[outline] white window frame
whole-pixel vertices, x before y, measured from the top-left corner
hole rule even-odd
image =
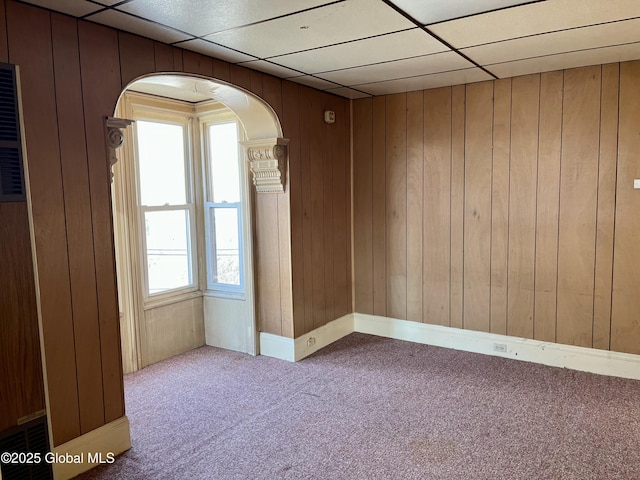
[[[237,117],[228,111],[220,112],[213,112],[199,116],[201,140],[203,146],[202,165],[203,178],[205,233],[206,245],[206,261],[207,269],[206,288],[207,294],[223,297],[245,299],[246,295],[245,262],[245,245],[243,231],[245,227],[243,202],[245,186],[242,177],[244,171],[242,167],[243,153],[240,142],[244,140],[244,131]],[[239,201],[232,203],[217,203],[209,200],[213,198],[212,186],[210,182],[211,176],[211,149],[208,131],[209,126],[234,123],[236,127],[238,142],[238,173]],[[240,281],[238,285],[227,284],[215,282],[213,278],[215,270],[214,251],[214,235],[212,223],[212,215],[216,208],[233,208],[237,211],[238,233],[237,231],[238,244]]]
[[[137,129],[135,125],[133,131],[134,144],[133,153],[135,168],[135,178],[136,200],[140,245],[139,253],[141,261],[141,275],[143,300],[145,307],[164,302],[174,297],[182,296],[199,290],[197,237],[196,222],[197,217],[194,184],[194,163],[192,147],[193,123],[192,116],[187,114],[180,114],[170,106],[165,107],[133,104],[131,114],[134,121],[145,121],[183,126],[184,137],[185,181],[185,190],[187,203],[176,205],[150,206],[141,205],[140,174],[138,154]],[[187,211],[189,216],[188,249],[190,259],[189,270],[191,281],[189,285],[155,293],[149,293],[148,262],[145,228],[145,213],[156,211]]]

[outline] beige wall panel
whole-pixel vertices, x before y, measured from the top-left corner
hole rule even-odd
[[[513,336],[527,338],[533,338],[535,245],[538,144],[538,126],[540,75],[514,78],[512,82],[512,109],[511,154],[509,186],[509,238],[507,333]]]
[[[620,64],[620,113],[617,187],[615,226],[615,233],[611,344],[611,350],[640,354],[640,272],[637,267],[640,263],[640,216],[640,190],[633,189],[633,180],[640,178],[640,161],[638,157],[640,150],[640,61]]]
[[[407,218],[406,214],[407,202],[407,159],[406,136],[406,94],[386,96],[387,121],[385,130],[386,150],[386,255],[387,289],[387,315],[393,318],[406,319],[407,311]]]
[[[506,334],[507,328],[507,282],[509,218],[509,186],[511,143],[511,101],[512,79],[497,80],[494,85],[493,142],[492,176],[491,233],[491,279],[490,332],[500,334]]]
[[[424,131],[423,122],[424,116],[423,91],[407,93],[406,121],[407,125],[406,139],[407,143],[406,151],[407,165],[406,227],[407,271],[407,319],[419,322],[424,321],[423,312],[423,207]]]
[[[557,342],[588,347],[592,346],[594,274],[599,145],[601,68],[597,66],[564,71],[563,123],[560,192],[558,274],[558,293]]]
[[[451,239],[451,94],[450,87],[424,91],[424,183],[423,254],[424,297],[423,322],[446,326],[450,326]]]
[[[493,82],[483,82],[466,86],[465,184],[464,241],[464,329],[489,332],[490,288],[491,209],[491,182],[493,103]]]
[[[556,303],[557,291],[558,227],[560,166],[562,122],[563,72],[553,72],[541,74],[540,101],[540,123],[538,150],[536,240],[534,326],[534,339],[553,342],[556,338]]]

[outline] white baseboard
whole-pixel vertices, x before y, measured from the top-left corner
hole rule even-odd
[[[292,362],[295,362],[295,343],[294,339],[289,338],[263,332],[260,332],[259,341],[260,341],[259,350],[260,355],[276,358]]]
[[[377,316],[355,313],[354,318],[354,331],[364,333],[436,346],[484,354],[604,375],[640,380],[640,355],[636,355],[554,343],[508,336],[419,323]],[[496,348],[505,349],[497,352]]]
[[[266,356],[277,358],[292,362],[298,361],[321,349],[354,331],[354,319],[353,314],[348,314],[299,337],[294,340],[289,338],[262,332],[260,334],[260,354]]]
[[[112,463],[110,459],[131,448],[130,429],[128,418],[124,416],[116,420],[76,438],[53,449],[52,454],[60,456],[61,460],[71,459],[68,461],[62,461],[52,464],[55,480],[68,480],[99,465],[102,458],[102,463]]]
[[[365,314],[356,313],[346,315],[295,339],[287,338],[265,333],[260,334],[260,354],[293,362],[301,360],[318,350],[353,332],[357,332],[435,346],[507,358],[604,375],[640,380],[640,355],[636,355],[528,339],[421,323]]]

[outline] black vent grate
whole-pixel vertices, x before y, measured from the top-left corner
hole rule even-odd
[[[20,160],[19,150],[15,148],[0,148],[0,190],[3,196],[21,196],[23,193],[23,180],[21,158]]]
[[[1,463],[2,480],[48,480],[53,478],[51,466],[45,459],[46,452],[49,452],[46,416],[42,416],[26,424],[14,428],[9,431],[0,434],[0,452],[32,454],[37,454],[42,461],[33,463]]]
[[[0,141],[5,141],[18,142],[18,124],[16,104],[16,96],[14,74],[11,69],[0,68]]]
[[[15,67],[8,64],[0,63],[0,202],[9,202],[22,201],[26,199],[21,145],[17,103],[17,96]]]

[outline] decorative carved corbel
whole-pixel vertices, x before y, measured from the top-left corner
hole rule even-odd
[[[117,161],[116,151],[124,142],[124,133],[121,131],[133,123],[133,120],[123,119],[111,117],[105,117],[105,131],[108,160],[108,170],[109,168],[111,182],[113,182],[113,167]]]
[[[288,139],[280,138],[265,139],[253,140],[242,143],[245,148],[246,156],[250,165],[250,169],[253,175],[253,182],[258,193],[283,193],[286,180]]]

